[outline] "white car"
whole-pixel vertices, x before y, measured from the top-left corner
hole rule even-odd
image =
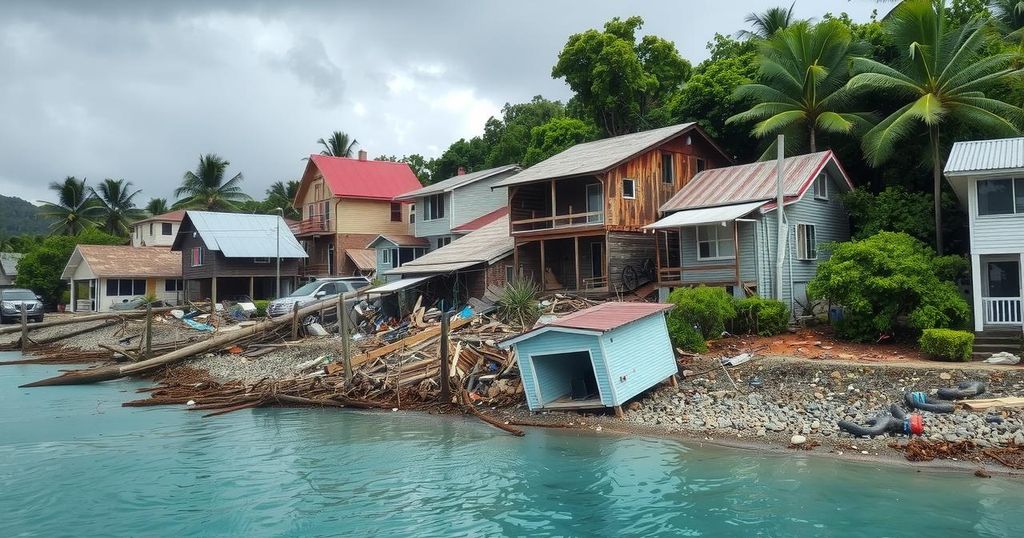
[[[300,287],[288,296],[269,302],[267,309],[267,314],[272,317],[285,315],[291,312],[296,304],[301,308],[318,301],[340,294],[346,294],[370,286],[370,281],[364,277],[339,277],[337,278],[325,278],[312,281]]]

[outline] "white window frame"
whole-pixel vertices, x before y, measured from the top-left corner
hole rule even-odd
[[[632,178],[622,178],[622,195],[623,199],[636,199],[636,180]],[[626,195],[626,186],[627,184],[631,185],[630,191],[632,191],[630,195]]]
[[[813,185],[813,195],[815,199],[822,200],[829,200],[828,177],[823,171],[815,179]]]
[[[416,220],[416,204],[414,203],[410,205],[410,215],[409,213],[410,220],[410,224],[415,224]]]
[[[802,261],[814,261],[818,259],[817,251],[816,230],[813,224],[800,223],[795,226],[795,236],[796,259]]]
[[[695,236],[696,256],[698,261],[730,260],[735,259],[737,246],[735,245],[733,229],[735,222],[730,222],[726,227],[719,224],[701,225],[695,227]],[[714,246],[714,255],[707,257],[701,257],[700,243],[707,243]],[[720,245],[723,243],[733,244],[733,254],[724,256],[718,255],[721,251]],[[701,229],[708,230],[714,230],[714,238],[701,239]]]
[[[391,257],[391,249],[387,248],[383,248],[385,249],[381,249],[382,254],[381,257],[381,264],[392,264]]]
[[[504,266],[506,283],[514,281],[515,277],[514,265],[509,265]]]
[[[424,197],[424,211],[425,209],[424,221],[431,221],[442,220],[447,218],[446,210],[445,193],[437,193],[439,194],[429,195]],[[440,200],[440,215],[432,218],[432,214],[437,214],[435,200]]]
[[[975,182],[976,213],[978,218],[986,219],[991,218],[1004,218],[1024,215],[1024,207],[1018,208],[1016,202],[1017,197],[1016,188],[1018,180],[1024,182],[1024,178],[1012,177],[992,178],[980,179]],[[1011,186],[1010,193],[1012,204],[1012,211],[1007,213],[991,213],[981,214],[981,184],[989,181],[1009,181]]]

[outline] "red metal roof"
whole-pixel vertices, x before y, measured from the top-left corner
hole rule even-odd
[[[661,211],[667,212],[772,199],[776,198],[776,170],[777,162],[773,160],[706,170],[700,173],[661,207]],[[838,181],[844,181],[852,189],[852,183],[831,151],[790,157],[784,160],[784,196],[789,200],[801,197],[811,185],[820,172],[827,166],[834,165]]]
[[[673,308],[673,304],[632,302],[607,302],[557,319],[545,326],[550,327],[561,327],[606,332],[643,318],[669,310]]]
[[[489,213],[463,224],[452,229],[453,232],[469,232],[477,230],[503,217],[508,214],[508,206],[503,206]]]
[[[385,161],[366,160],[318,155],[311,155],[303,180],[304,184],[308,183],[305,178],[311,175],[311,167],[315,166],[320,172],[332,193],[336,197],[358,198],[380,200],[391,200],[397,196],[418,189],[422,186],[410,167],[405,163]]]

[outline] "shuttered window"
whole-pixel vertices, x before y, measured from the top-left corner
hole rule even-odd
[[[796,244],[797,252],[796,257],[800,260],[817,260],[816,246],[815,229],[814,225],[803,224],[796,225]]]

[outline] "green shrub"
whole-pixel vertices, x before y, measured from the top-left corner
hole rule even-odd
[[[939,360],[952,361],[970,361],[975,337],[972,332],[947,329],[925,329],[919,341],[921,351]]]
[[[506,283],[498,300],[498,316],[504,322],[511,325],[518,325],[524,327],[530,327],[537,321],[540,315],[540,308],[536,300],[541,288],[531,280],[520,277]]]
[[[785,304],[775,299],[769,299],[753,296],[736,301],[736,308],[737,314],[733,322],[733,332],[740,334],[756,334],[762,336],[771,336],[779,334],[785,331],[789,321],[789,311]]]
[[[880,334],[891,334],[898,326],[898,322],[905,317],[910,328],[921,330],[933,328],[953,328],[963,326],[970,318],[970,308],[953,283],[940,277],[948,275],[956,264],[945,258],[937,257],[928,246],[904,233],[881,232],[864,240],[835,244],[829,259],[819,265],[817,274],[808,284],[808,295],[813,299],[826,299],[844,308],[843,320],[834,326],[839,337],[859,341],[875,341]]]
[[[674,344],[690,351],[702,352],[706,350],[705,340],[719,337],[725,329],[725,322],[737,316],[733,298],[722,288],[700,286],[695,288],[680,288],[670,294],[668,301],[677,306],[668,314],[668,327]]]
[[[59,304],[69,305],[71,300],[70,290],[65,290],[61,292]]]
[[[269,304],[270,300],[254,300],[253,303],[256,308],[256,317],[265,317],[267,314],[267,308]]]

